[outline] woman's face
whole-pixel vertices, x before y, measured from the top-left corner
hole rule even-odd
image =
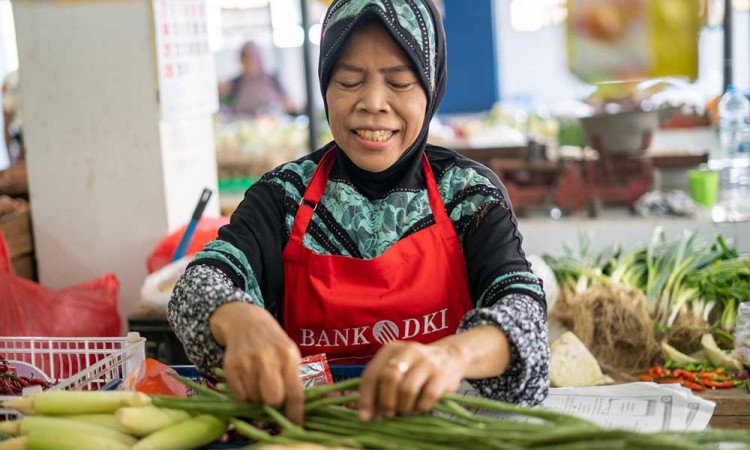
[[[326,94],[330,127],[336,143],[357,166],[370,172],[381,172],[395,163],[417,138],[425,118],[427,102],[427,97],[407,57],[382,26],[376,23],[368,23],[355,33],[350,39],[335,67]]]

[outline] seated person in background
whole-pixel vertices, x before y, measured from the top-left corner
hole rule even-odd
[[[290,100],[277,77],[265,71],[258,45],[253,42],[248,42],[241,47],[240,60],[242,64],[242,73],[238,76],[221,84],[219,88],[219,95],[222,103],[228,106],[232,112],[238,115],[254,116],[260,114],[285,112],[291,115],[297,114],[295,106]]]

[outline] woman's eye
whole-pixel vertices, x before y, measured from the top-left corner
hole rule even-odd
[[[340,81],[338,82],[341,87],[347,89],[352,89],[357,87],[358,85],[359,87],[360,82],[346,82]]]
[[[401,90],[406,89],[413,85],[415,83],[413,82],[404,83],[394,82],[389,82],[390,85],[395,89]]]

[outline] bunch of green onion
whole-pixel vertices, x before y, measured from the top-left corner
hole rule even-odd
[[[567,248],[562,258],[545,255],[544,259],[553,271],[562,289],[572,293],[580,293],[593,283],[603,284],[621,284],[638,288],[647,296],[649,314],[661,328],[672,327],[680,314],[691,315],[709,323],[712,309],[719,303],[722,311],[721,327],[732,325],[739,298],[748,299],[750,293],[747,288],[750,283],[744,277],[742,270],[747,271],[747,266],[737,263],[738,253],[726,243],[721,234],[711,241],[700,240],[697,232],[684,232],[676,239],[669,241],[662,227],[656,227],[649,243],[638,245],[627,251],[616,245],[608,247],[598,253],[592,253],[588,238],[582,237],[578,254]],[[739,280],[730,288],[725,278]],[[696,278],[698,273],[705,273],[705,276]]]

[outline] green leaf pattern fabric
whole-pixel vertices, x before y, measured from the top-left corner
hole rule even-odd
[[[370,259],[380,256],[421,220],[432,214],[426,192],[395,191],[383,198],[371,201],[358,192],[353,186],[341,181],[329,180],[320,206],[325,208],[333,217],[336,222],[351,238],[358,245],[358,249],[363,258]],[[438,181],[438,188],[445,205],[449,203],[461,192],[474,186],[483,186],[488,188],[466,198],[448,212],[452,220],[456,221],[464,217],[471,217],[484,205],[489,202],[500,202],[499,198],[490,194],[495,191],[492,182],[474,170],[451,166]],[[284,171],[290,171],[297,175],[306,187],[309,183],[315,168],[309,160],[302,164],[290,163],[285,165],[266,181],[280,185],[295,203],[299,204],[303,195],[293,183],[285,181]],[[333,245],[340,249],[343,248],[336,236],[321,220],[318,214],[313,214],[312,222],[320,228]],[[303,245],[318,254],[331,254],[307,232],[303,239]],[[289,214],[285,217],[286,231],[291,232],[295,216]]]
[[[381,0],[351,0],[344,3],[332,12],[327,23],[326,32],[334,23],[351,18],[356,17],[362,9],[370,5],[375,5],[385,12],[386,8]]]
[[[429,79],[435,81],[435,41],[428,36],[435,36],[434,27],[429,12],[425,6],[419,2],[414,3],[407,0],[384,0],[389,2],[396,14],[400,27],[409,33],[420,48],[421,53],[425,54],[424,41],[428,42],[428,51]],[[370,5],[378,6],[385,14],[388,10],[383,0],[349,0],[333,11],[328,19],[326,26],[327,31],[334,23],[355,17],[366,7]],[[426,37],[420,25],[420,18],[427,30]],[[387,18],[392,16],[388,14],[383,15]],[[417,12],[421,17],[417,18]]]

